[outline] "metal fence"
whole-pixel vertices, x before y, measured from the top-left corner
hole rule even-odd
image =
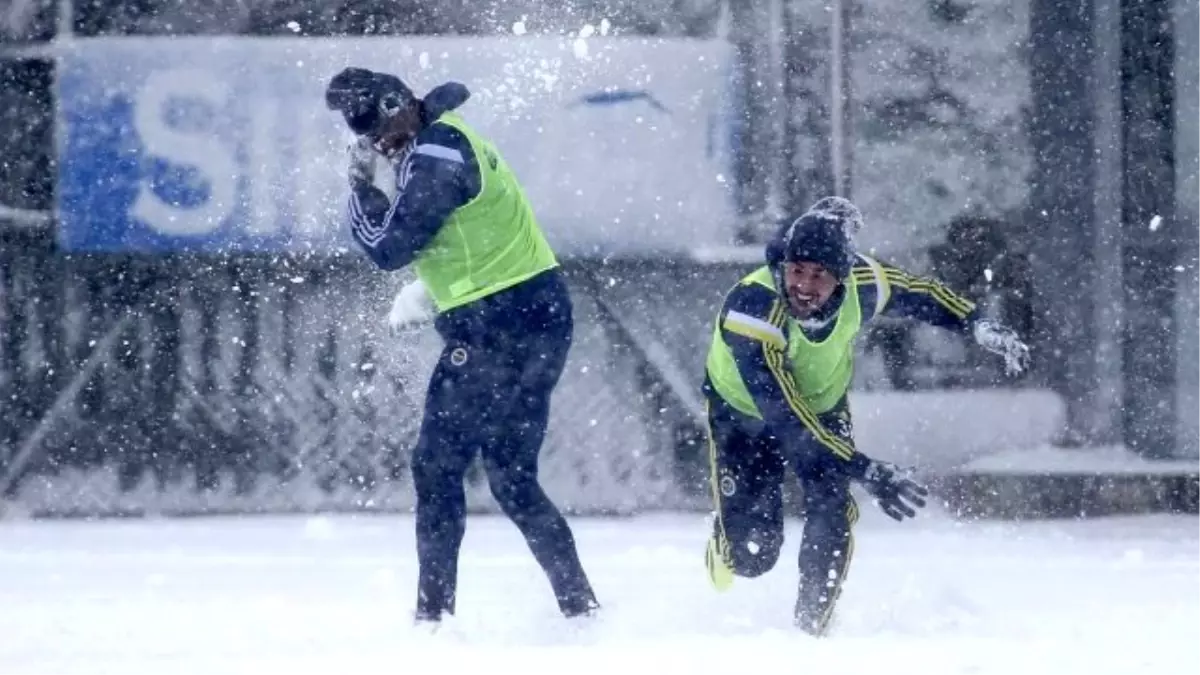
[[[3,96],[22,145],[0,169],[4,202],[24,210],[0,213],[0,473],[0,497],[7,508],[45,513],[268,511],[323,508],[406,508],[411,502],[405,461],[417,430],[424,382],[438,340],[429,334],[398,340],[382,333],[382,315],[399,280],[370,270],[359,257],[78,256],[58,251],[53,240],[53,140],[50,62],[34,59],[6,62],[16,88]],[[547,484],[570,509],[591,512],[627,511],[651,507],[685,508],[706,496],[697,396],[711,320],[723,293],[747,264],[660,259],[651,261],[574,260],[567,263],[579,319],[575,345],[556,403],[542,466]],[[863,350],[877,355],[863,377],[867,385],[911,389],[993,385],[997,372],[970,350],[944,352],[944,338],[885,324],[869,335]],[[490,507],[487,490],[473,473],[471,499],[475,508]],[[987,265],[988,252],[973,257],[960,248],[958,257]],[[959,272],[978,279],[979,270]]]
[[[431,329],[396,338],[388,335],[382,318],[403,277],[368,270],[358,255],[339,258],[68,256],[56,251],[45,235],[10,231],[0,234],[0,490],[9,509],[58,514],[246,512],[324,509],[406,508],[411,505],[407,459],[418,429],[426,381],[441,343]],[[712,321],[723,293],[752,263],[581,260],[565,264],[578,316],[574,345],[555,401],[541,469],[548,487],[571,511],[625,512],[651,508],[686,508],[706,497],[699,388]],[[926,375],[916,387],[987,386],[1002,379],[968,360],[933,360],[940,348],[910,351]],[[878,351],[858,375],[867,386],[891,388]],[[472,507],[492,507],[480,472],[470,477]]]

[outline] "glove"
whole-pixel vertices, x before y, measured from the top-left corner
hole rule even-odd
[[[353,186],[360,183],[373,184],[375,174],[376,160],[378,155],[367,139],[360,138],[348,146],[347,150],[349,162],[347,173],[349,182]]]
[[[387,320],[390,332],[393,336],[419,328],[432,320],[436,314],[436,308],[423,282],[418,279],[405,285],[394,298]]]
[[[977,343],[985,349],[989,351],[1003,356],[1005,360],[1005,370],[1007,375],[1012,376],[1018,375],[1028,367],[1029,359],[1029,347],[1021,341],[1014,331],[998,323],[988,320],[979,320],[974,327],[974,337]]]
[[[890,463],[872,460],[861,480],[869,494],[875,497],[877,505],[891,518],[902,522],[905,517],[912,518],[916,516],[916,509],[924,507],[926,503],[925,498],[928,494],[928,490],[911,479],[908,470],[903,470]]]

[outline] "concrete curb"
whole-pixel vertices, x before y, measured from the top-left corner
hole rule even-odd
[[[931,481],[931,486],[956,517],[965,518],[1022,520],[1034,519],[1077,518],[1155,513],[1200,514],[1200,470],[1175,473],[1145,473],[1127,472],[1106,474],[1082,473],[1035,474],[967,472],[943,475]]]

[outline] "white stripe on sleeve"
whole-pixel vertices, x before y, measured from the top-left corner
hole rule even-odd
[[[441,145],[431,144],[420,144],[414,149],[414,154],[428,156],[460,163],[464,163],[464,159],[461,152],[457,149]]]
[[[779,328],[764,320],[756,317],[733,310],[731,310],[726,315],[725,322],[740,325],[750,329],[755,332],[768,335],[775,338],[781,342],[786,343],[786,339],[783,332]]]

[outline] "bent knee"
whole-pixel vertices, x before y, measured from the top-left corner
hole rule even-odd
[[[523,512],[544,499],[544,493],[534,476],[526,474],[517,474],[501,472],[488,474],[489,486],[492,496],[504,513],[509,514]]]
[[[731,542],[730,551],[734,572],[740,576],[747,577],[757,577],[773,569],[779,558],[783,542],[782,534],[768,534],[755,532],[743,540],[735,543]]]

